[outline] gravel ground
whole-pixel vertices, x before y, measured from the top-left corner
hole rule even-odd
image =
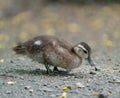
[[[0,98],[58,98],[63,92],[67,92],[67,98],[97,98],[98,94],[102,94],[111,98],[120,98],[120,39],[120,14],[119,10],[120,8],[119,4],[107,5],[90,5],[78,6],[66,4],[58,4],[54,3],[56,4],[51,4],[45,7],[40,14],[37,13],[37,16],[34,15],[36,12],[30,12],[30,10],[16,16],[12,17],[12,19],[7,19],[0,29],[1,32],[0,37],[0,69]],[[93,50],[93,57],[96,63],[96,67],[100,70],[96,71],[85,61],[84,61],[80,68],[73,70],[70,74],[66,74],[62,68],[60,73],[55,73],[51,75],[46,75],[44,66],[36,62],[32,62],[29,58],[21,56],[15,55],[11,48],[14,44],[20,40],[25,40],[33,36],[43,34],[50,34],[62,37],[74,43],[78,43],[80,41],[84,41],[88,42],[91,46]],[[0,23],[3,21],[4,23],[4,18]],[[42,22],[44,24],[38,24]],[[78,30],[78,26],[80,27]],[[103,97],[106,98],[108,97]]]
[[[110,81],[119,81],[120,79],[120,65],[119,58],[120,56],[118,57],[111,55],[104,54],[99,52],[98,54],[97,52],[94,58],[97,64],[98,71],[95,71],[93,67],[92,69],[86,62],[83,62],[82,66],[78,69],[76,69],[69,74],[61,73],[56,73],[52,75],[46,75],[44,65],[39,64],[35,62],[33,62],[29,59],[25,57],[19,57],[15,55],[8,56],[5,58],[9,58],[3,63],[1,63],[0,74],[0,83],[1,87],[0,94],[1,98],[11,98],[9,97],[16,98],[56,98],[62,94],[64,92],[68,93],[67,94],[67,98],[97,98],[97,95],[91,95],[90,97],[90,94],[95,93],[100,93],[110,96],[107,98],[119,98],[120,96],[120,84],[118,83],[110,83]],[[63,86],[67,86],[71,89],[65,90],[67,91],[62,90]],[[84,85],[84,87],[79,87],[75,84],[80,83]],[[9,81],[17,82],[14,84],[8,84]],[[35,69],[40,69],[41,70],[37,70]]]

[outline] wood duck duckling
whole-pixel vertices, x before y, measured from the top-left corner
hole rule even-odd
[[[93,66],[95,65],[92,59],[91,58],[91,48],[84,42],[78,43],[77,45],[73,46],[72,44],[61,38],[58,38],[54,36],[45,35],[41,35],[22,43],[20,43],[15,47],[13,49],[17,54],[21,54],[26,55],[31,58],[31,59],[43,64],[44,64],[47,70],[48,75],[51,71],[49,67],[50,65],[54,66],[54,71],[59,69],[56,68],[59,67],[66,69],[68,72],[75,68],[79,67],[81,64],[83,59],[87,59],[91,66]]]

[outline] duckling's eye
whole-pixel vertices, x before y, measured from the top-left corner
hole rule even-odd
[[[87,54],[87,51],[85,50],[82,51],[86,54]]]

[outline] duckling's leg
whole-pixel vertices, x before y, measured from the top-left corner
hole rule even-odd
[[[47,70],[47,74],[50,74],[52,72],[51,69],[50,69],[48,64],[45,64],[45,66]]]

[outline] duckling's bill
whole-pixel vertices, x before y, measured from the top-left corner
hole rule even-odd
[[[91,66],[95,66],[95,64],[93,60],[89,55],[87,59],[87,60]]]

